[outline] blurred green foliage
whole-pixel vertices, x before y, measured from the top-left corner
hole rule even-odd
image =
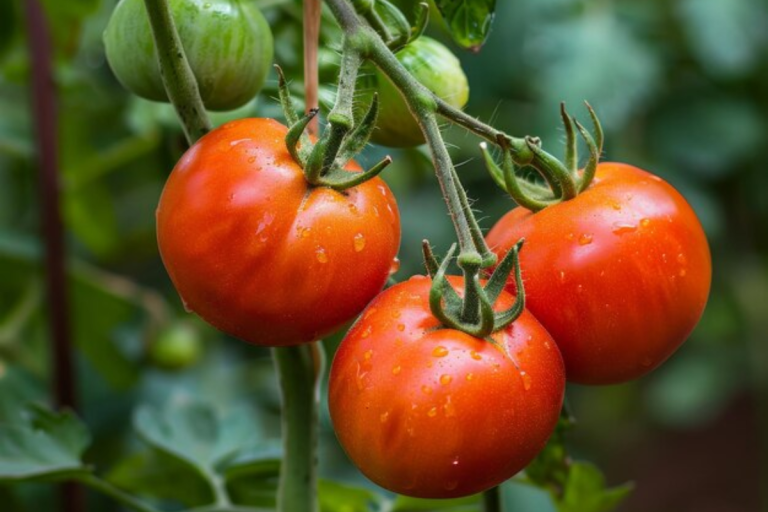
[[[564,139],[557,108],[562,100],[581,118],[584,99],[597,109],[607,131],[606,159],[630,162],[668,179],[689,199],[703,222],[711,243],[715,272],[710,302],[701,323],[684,347],[662,368],[639,382],[604,388],[569,388],[569,398],[578,422],[566,441],[576,457],[598,462],[611,485],[634,479],[635,492],[621,509],[630,512],[757,511],[760,481],[763,485],[763,507],[768,507],[768,324],[768,178],[762,152],[768,142],[768,6],[763,0],[508,0],[498,3],[491,35],[477,56],[455,47],[469,77],[471,93],[467,111],[514,135],[537,134],[554,153]],[[154,210],[165,179],[186,145],[171,108],[129,96],[114,79],[105,61],[101,36],[114,0],[44,1],[54,38],[63,205],[69,254],[68,268],[83,417],[91,432],[91,444],[74,418],[21,408],[29,400],[45,401],[50,372],[42,285],[40,207],[36,191],[37,161],[21,0],[0,0],[0,421],[26,444],[24,428],[69,429],[68,442],[51,457],[34,463],[80,472],[80,454],[112,483],[170,507],[204,502],[216,490],[203,484],[223,478],[229,493],[241,502],[270,507],[278,468],[279,398],[268,352],[230,339],[186,315],[159,261],[154,235]],[[420,240],[428,237],[441,253],[450,245],[454,235],[424,149],[394,152],[395,162],[384,174],[398,197],[403,222],[400,279],[421,271]],[[323,511],[362,511],[379,496],[340,451],[323,408],[320,455]],[[476,139],[453,127],[448,133],[459,172],[487,228],[512,205],[483,170]],[[291,79],[295,95],[301,98],[301,5],[295,0],[252,0],[262,5],[275,34],[277,60]],[[189,321],[200,353],[179,368],[151,356],[159,336],[180,321]],[[52,510],[50,488],[28,485],[0,488],[5,511]],[[332,100],[339,34],[326,12],[321,53],[322,98]],[[502,489],[508,510],[553,511],[546,493],[514,481]],[[274,75],[254,102],[234,112],[212,116],[215,124],[243,116],[280,117]],[[478,510],[477,498],[442,505],[386,496],[388,510]],[[91,510],[115,510],[113,503],[91,495]],[[363,158],[371,164],[388,151],[372,147]],[[450,44],[441,24],[434,23],[430,34]],[[197,446],[192,453],[174,447],[180,437]],[[235,459],[229,459],[228,445],[240,441]],[[0,460],[9,438],[0,432]],[[330,356],[339,336],[325,342]]]

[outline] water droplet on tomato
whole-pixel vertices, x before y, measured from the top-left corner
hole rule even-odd
[[[437,407],[433,407],[428,410],[427,415],[430,417],[435,417],[437,414]]]
[[[611,205],[614,210],[621,210],[621,205],[618,203],[612,203],[612,205]]]
[[[565,277],[566,275],[564,271],[562,269],[559,273],[560,281],[562,283],[566,282],[565,281]]]
[[[397,273],[400,268],[400,261],[396,256],[392,261],[390,266],[389,273],[391,275]]]
[[[679,271],[679,276],[681,277],[685,277],[687,273],[686,269],[684,268]]]
[[[365,339],[366,338],[370,336],[372,331],[372,325],[371,327],[370,325],[366,327],[361,334],[361,338]]]
[[[587,245],[591,244],[593,240],[593,235],[591,234],[585,233],[581,235],[580,236],[578,241],[580,245]]]
[[[525,371],[521,371],[520,374],[523,384],[524,388],[526,391],[530,390],[532,384],[530,375],[528,375]]]
[[[679,253],[677,257],[677,262],[681,264],[685,264],[687,261],[685,256],[683,253]]]
[[[545,341],[544,344],[545,349],[550,350],[551,348],[551,346],[549,342],[547,341]]]
[[[358,214],[358,210],[355,204],[351,203],[349,203],[348,206],[349,211],[354,214]]]
[[[466,380],[468,381],[472,381],[474,378],[474,374],[472,373],[468,373],[466,376]]]
[[[428,395],[432,393],[432,389],[430,386],[426,385],[422,385],[421,390],[424,394]]]
[[[641,227],[646,228],[649,226],[651,221],[647,218],[644,218],[640,220],[640,225]]]
[[[371,359],[373,354],[373,350],[371,348],[364,353],[364,359],[368,361],[369,360]]]
[[[449,351],[446,347],[442,346],[438,346],[433,349],[432,354],[435,357],[444,357],[448,355]]]
[[[354,236],[354,247],[356,252],[360,252],[365,248],[366,242],[364,235],[361,233],[359,233]]]
[[[400,374],[402,369],[400,365],[399,365],[392,367],[392,371],[393,375],[397,375]]]
[[[574,240],[575,236],[574,233],[568,233],[566,236],[566,240],[570,241]]]
[[[255,162],[256,158],[255,156],[252,156],[247,159],[247,162],[252,164],[253,163]]]
[[[380,419],[381,423],[385,423],[388,419],[389,415],[389,412],[385,412],[380,415]]]
[[[452,380],[452,376],[448,374],[444,374],[442,375],[441,375],[439,380],[441,385],[446,385],[450,384]]]
[[[400,311],[396,310],[395,310],[391,312],[391,317],[395,319],[400,318],[401,314]]]
[[[458,466],[459,464],[459,455],[455,456],[451,464],[453,466]]]
[[[622,222],[618,222],[613,224],[612,232],[615,234],[620,236],[625,234],[634,232],[637,230],[637,226],[633,224],[629,223]]]
[[[473,350],[470,353],[471,358],[475,360],[481,360],[482,358],[482,356],[477,352]]]
[[[318,247],[315,252],[316,252],[316,259],[321,263],[327,263],[328,261],[328,256],[324,248],[322,247]]]
[[[403,332],[405,329],[405,325],[401,323],[399,325],[398,323],[397,327],[396,327],[398,331]]]
[[[456,416],[455,406],[454,405],[451,400],[450,396],[446,397],[446,402],[443,406],[443,411],[446,417],[452,417]]]

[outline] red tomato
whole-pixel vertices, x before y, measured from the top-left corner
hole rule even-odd
[[[456,330],[443,328],[430,311],[428,296],[432,280],[418,275],[381,293],[369,306],[339,346],[331,370],[329,384],[329,408],[337,436],[350,458],[368,478],[381,486],[400,494],[428,498],[453,498],[480,492],[503,482],[525,467],[542,449],[558,421],[564,393],[564,365],[553,339],[529,312],[525,312],[512,325],[491,335],[492,340],[479,339]],[[497,310],[505,309],[512,305],[514,298],[503,291],[497,302]],[[451,278],[452,285],[461,294],[463,279]]]
[[[676,190],[658,177],[629,165],[614,163],[601,163],[591,186],[576,198],[547,208],[537,213],[518,207],[502,218],[487,235],[488,245],[502,256],[523,236],[527,241],[520,255],[528,308],[553,336],[563,353],[568,381],[586,384],[607,384],[624,382],[644,375],[665,361],[687,338],[701,316],[707,300],[711,278],[711,259],[705,234],[693,210]],[[510,282],[507,289],[514,292],[514,283]]]
[[[272,119],[244,119],[228,123],[204,136],[188,150],[175,167],[166,184],[157,211],[158,244],[164,264],[187,308],[224,332],[256,345],[281,346],[310,342],[332,332],[357,315],[385,284],[400,241],[399,215],[394,196],[379,177],[341,193],[326,187],[309,187],[300,168],[287,152],[284,139],[288,129]]]

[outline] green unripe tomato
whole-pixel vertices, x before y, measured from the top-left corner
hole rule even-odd
[[[410,73],[422,84],[441,98],[456,108],[461,108],[468,102],[469,88],[467,79],[456,56],[444,45],[430,38],[422,36],[406,46],[396,54],[397,58]],[[378,70],[376,76],[376,89],[379,94],[380,107],[377,126],[371,138],[372,142],[391,147],[412,147],[425,143],[422,132],[396,87]]]
[[[196,79],[206,108],[213,110],[232,110],[245,104],[259,92],[269,71],[273,56],[273,41],[271,31],[265,19],[252,0],[169,0],[173,16],[183,48]],[[150,100],[167,102],[168,98],[162,82],[149,20],[143,0],[121,0],[114,10],[104,33],[107,60],[119,81],[134,94]]]
[[[189,324],[185,322],[176,322],[163,329],[149,348],[149,357],[151,362],[158,367],[168,370],[180,370],[193,365],[201,358],[203,348],[199,333]]]

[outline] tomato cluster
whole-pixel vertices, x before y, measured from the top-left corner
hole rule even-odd
[[[638,378],[661,364],[682,344],[701,317],[709,291],[712,267],[706,237],[691,207],[669,184],[646,172],[625,164],[601,163],[591,184],[573,199],[553,204],[536,213],[518,206],[491,229],[486,243],[502,259],[523,237],[527,242],[520,256],[527,308],[512,324],[473,336],[435,315],[432,278],[417,276],[382,291],[395,263],[400,240],[400,220],[395,198],[382,179],[366,174],[347,188],[311,179],[310,166],[321,162],[338,175],[362,172],[353,161],[344,167],[336,154],[314,159],[307,148],[330,147],[327,139],[315,145],[272,119],[243,119],[225,124],[202,137],[182,157],[167,180],[157,211],[157,238],[162,260],[186,308],[226,333],[256,345],[278,347],[314,342],[360,315],[339,346],[329,376],[329,408],[339,440],[351,459],[373,482],[398,493],[427,498],[453,498],[487,490],[518,473],[541,451],[558,422],[566,383],[611,384]],[[262,84],[272,49],[268,27],[251,3],[232,0],[198,1],[173,2],[180,34],[208,108],[230,108],[250,99]],[[119,79],[138,95],[159,100],[166,98],[141,0],[121,0],[105,35],[108,58]],[[467,103],[468,85],[457,59],[442,44],[421,36],[397,52],[397,60],[422,84],[457,109]],[[399,91],[380,73],[374,78],[381,111],[371,140],[389,146],[414,146],[425,140]],[[179,335],[158,346],[157,360],[170,367],[186,344]],[[496,312],[507,311],[523,294],[511,280],[492,305]],[[463,278],[450,277],[445,285],[457,302],[465,292]],[[218,37],[219,10],[229,16],[227,38]],[[118,50],[129,41],[141,51],[128,53]],[[194,354],[181,353],[181,363],[194,362]],[[495,320],[488,300],[485,311]]]

